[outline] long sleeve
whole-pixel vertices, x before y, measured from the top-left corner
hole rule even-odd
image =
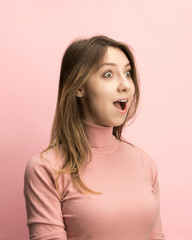
[[[165,237],[163,233],[161,218],[160,211],[160,190],[158,178],[158,169],[154,160],[151,158],[150,168],[151,176],[152,183],[153,193],[157,200],[158,204],[158,214],[157,219],[151,234],[150,239],[151,240],[165,240]]]
[[[102,192],[102,194],[83,194],[76,189],[71,178],[70,174],[66,173],[61,175],[58,181],[59,194],[56,189],[56,177],[53,169],[59,170],[63,163],[64,155],[61,147],[59,157],[53,149],[49,149],[43,156],[43,162],[38,154],[33,157],[28,161],[25,172],[24,189],[24,193],[26,201],[27,215],[27,224],[29,228],[30,236],[30,240],[119,240],[165,240],[162,229],[160,214],[158,171],[154,160],[147,153],[135,146],[130,145],[125,142],[117,140],[112,134],[112,128],[97,126],[90,126],[89,133],[89,141],[91,145],[92,160],[85,168],[81,169],[81,178],[86,185],[94,190]]]
[[[40,156],[36,155],[29,160],[26,166],[24,178],[24,193],[26,205],[27,215],[27,223],[31,240],[67,240],[67,235],[65,229],[61,208],[61,200],[55,186],[54,173],[48,168],[45,165],[41,160]]]

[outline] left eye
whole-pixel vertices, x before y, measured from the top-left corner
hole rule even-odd
[[[106,72],[106,74],[105,72],[103,76],[107,78],[110,77],[112,77],[112,73],[110,72]]]
[[[128,70],[125,74],[126,77],[131,77],[131,72],[129,71]]]

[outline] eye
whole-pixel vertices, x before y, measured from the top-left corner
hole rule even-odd
[[[125,75],[127,77],[131,77],[132,76],[131,71],[132,70],[130,70],[126,72]]]
[[[104,72],[103,77],[107,78],[112,77],[112,72],[109,71],[105,73]]]

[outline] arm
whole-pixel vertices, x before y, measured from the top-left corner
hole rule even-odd
[[[165,240],[165,237],[163,233],[162,226],[160,211],[160,191],[158,179],[158,170],[156,164],[152,158],[151,161],[150,168],[152,179],[152,183],[153,193],[156,199],[157,199],[158,205],[158,214],[157,219],[151,234],[150,239],[151,240]]]
[[[38,154],[28,161],[25,171],[24,182],[24,193],[26,205],[27,215],[27,223],[31,240],[67,240],[67,236],[63,220],[61,208],[61,200],[55,186],[54,173],[51,169],[47,168]]]

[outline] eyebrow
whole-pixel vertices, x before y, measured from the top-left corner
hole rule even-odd
[[[101,64],[98,68],[98,69],[104,66],[113,66],[117,67],[117,65],[113,63],[105,63]],[[130,62],[128,63],[123,67],[127,68],[125,67],[131,66]]]

